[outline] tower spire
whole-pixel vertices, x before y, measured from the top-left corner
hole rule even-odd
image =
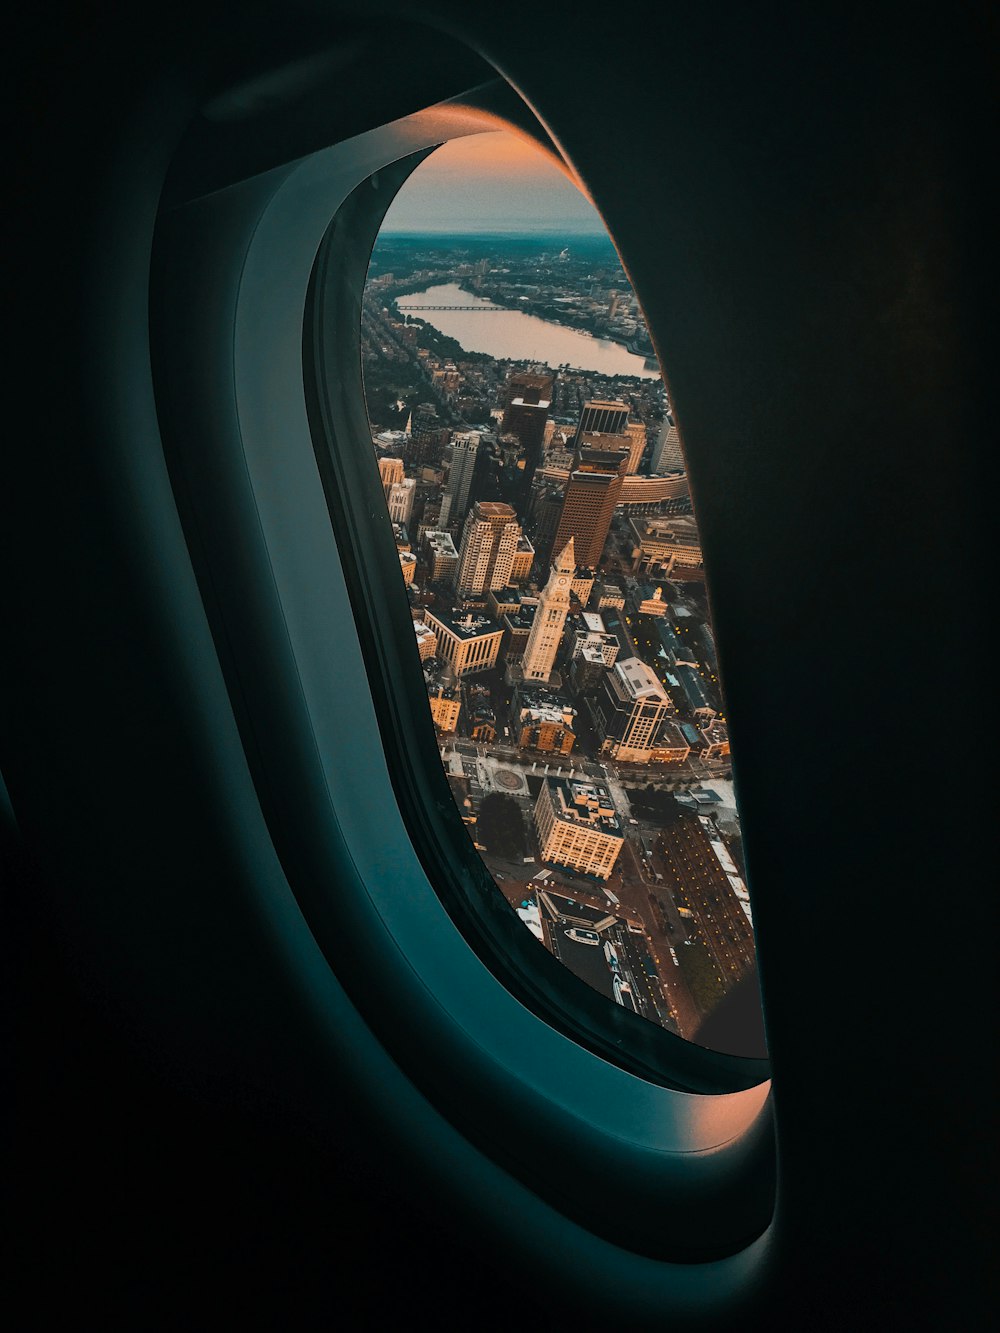
[[[575,571],[574,544],[572,535],[553,564],[548,582],[540,594],[534,620],[524,652],[522,665],[524,681],[546,683],[550,680],[570,603],[572,578]]]
[[[574,539],[572,534],[553,564],[553,568],[561,573],[574,573],[576,566],[575,562]]]

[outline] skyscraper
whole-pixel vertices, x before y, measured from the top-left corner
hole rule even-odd
[[[661,474],[678,471],[686,471],[686,466],[680,443],[677,427],[668,414],[664,419],[652,459],[652,472]]]
[[[585,447],[577,450],[576,465],[570,476],[565,489],[561,514],[553,545],[554,551],[562,550],[570,539],[574,539],[576,559],[580,564],[595,568],[599,564],[615,508],[619,498],[628,461],[628,451],[592,450]]]
[[[615,400],[588,400],[584,405],[573,444],[579,443],[581,435],[591,432],[618,434],[624,433],[628,425],[628,408],[625,403]]]
[[[523,469],[517,485],[515,498],[520,512],[524,513],[532,479],[544,453],[544,435],[552,398],[554,379],[551,374],[526,371],[515,371],[510,374],[507,386],[506,404],[500,432],[517,436],[523,453]]]
[[[541,451],[545,426],[551,404],[554,378],[551,374],[522,371],[515,371],[510,374],[507,385],[505,409],[500,431],[517,435],[523,447],[530,452],[534,450]]]
[[[419,404],[408,420],[406,430],[411,437],[406,453],[408,460],[415,465],[437,458],[441,448],[447,440],[447,431],[439,420],[433,406],[427,402]]]
[[[553,563],[549,579],[540,597],[522,662],[523,680],[528,681],[546,682],[551,675],[570,604],[571,583],[575,569],[574,543],[572,536]]]
[[[442,501],[439,522],[439,527],[443,529],[461,522],[465,517],[481,436],[479,432],[459,432],[454,435],[452,441],[452,457],[447,486]]]
[[[603,737],[602,750],[623,762],[645,762],[651,759],[665,721],[673,709],[673,704],[655,673],[645,662],[633,657],[616,663],[605,675],[595,706],[595,714]]]
[[[405,525],[409,523],[412,515],[416,489],[416,483],[414,479],[403,478],[390,484],[386,488],[386,496],[390,519],[394,522]]]
[[[630,450],[627,471],[629,475],[637,473],[644,454],[647,442],[647,433],[646,426],[641,422],[634,422],[630,421],[624,432],[630,442]]]
[[[396,483],[404,480],[404,465],[402,459],[391,457],[383,457],[378,460],[378,466],[383,487],[387,497],[391,486]]]
[[[637,472],[646,445],[646,431],[643,423],[629,423],[627,429],[620,433],[590,431],[581,433],[577,442],[577,448],[598,449],[615,452],[622,450],[627,452],[626,474],[633,474]]]
[[[513,563],[521,533],[515,512],[510,505],[498,502],[476,502],[465,523],[456,574],[455,589],[458,597],[472,597],[485,591],[503,588],[509,585]]]

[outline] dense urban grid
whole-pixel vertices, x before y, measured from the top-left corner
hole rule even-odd
[[[623,344],[647,370],[656,366],[642,317],[614,251],[604,237],[554,244],[535,237],[380,237],[373,256],[362,311],[362,349],[369,419],[441,754],[462,818],[502,892],[533,934],[573,971],[618,1003],[695,1041],[700,1025],[732,985],[755,971],[753,932],[730,769],[729,742],[697,532],[678,433],[662,379],[503,359],[465,349],[435,328],[418,294],[441,283],[457,284],[486,320],[480,299]]]

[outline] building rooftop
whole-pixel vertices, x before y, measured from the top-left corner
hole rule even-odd
[[[609,791],[604,785],[595,781],[572,778],[549,778],[544,779],[549,791],[555,817],[566,823],[593,828],[603,833],[621,837],[621,826]]]
[[[449,532],[435,529],[427,531],[424,535],[425,540],[436,554],[458,558],[458,551]]]
[[[455,613],[434,610],[426,612],[457,638],[464,641],[491,634],[502,632],[502,628],[494,621],[486,617],[469,614],[461,616]]]
[[[579,658],[587,662],[602,666],[605,664],[604,653],[600,645],[596,642],[585,642],[580,651]]]
[[[617,399],[595,398],[585,400],[584,409],[602,409],[606,408],[610,409],[623,410],[627,409],[627,405],[624,401]]]
[[[633,700],[648,698],[668,699],[666,693],[660,681],[651,667],[637,657],[631,657],[622,661],[618,661],[611,670],[619,685],[620,691]]]
[[[476,515],[483,518],[502,518],[508,521],[517,521],[517,516],[515,510],[508,503],[492,501],[478,501],[474,506]]]
[[[546,707],[522,707],[519,714],[519,721],[523,724],[541,725],[547,723],[567,727],[572,727],[573,717],[575,717],[575,710],[551,706]]]
[[[430,657],[422,664],[425,681],[429,692],[437,694],[438,689],[442,688],[442,697],[450,699],[460,698],[460,687],[448,663],[437,657]]]
[[[701,729],[701,733],[705,740],[714,743],[726,742],[729,738],[727,725],[714,719],[711,723]]]
[[[674,667],[674,672],[678,679],[680,684],[692,707],[709,707],[708,698],[701,679],[696,669],[684,664],[679,664]]]
[[[520,684],[515,695],[515,706],[522,711],[526,710],[541,711],[550,710],[562,714],[575,716],[577,710],[565,699],[542,687]]]
[[[696,523],[692,516],[683,515],[649,516],[630,520],[630,524],[636,537],[640,542],[647,541],[688,546],[700,546],[700,539]]]
[[[664,750],[676,750],[682,748],[688,751],[695,747],[687,737],[682,728],[682,724],[667,716],[661,723],[656,735],[654,748]],[[697,737],[697,746],[701,743],[700,733]]]
[[[529,631],[534,621],[537,606],[523,607],[519,610],[504,612],[503,621],[513,630],[522,630]]]
[[[513,587],[505,587],[498,590],[491,590],[489,595],[496,603],[501,604],[519,606],[523,603],[523,598],[520,589]]]

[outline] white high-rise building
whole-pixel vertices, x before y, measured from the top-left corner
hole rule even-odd
[[[404,478],[403,480],[394,482],[387,487],[387,502],[390,519],[395,523],[405,525],[409,523],[412,515],[417,482],[411,478]]]
[[[677,428],[668,415],[663,422],[659,438],[653,454],[651,472],[659,474],[681,471],[686,471],[686,465],[681,447]]]
[[[602,752],[609,753],[620,762],[649,762],[654,759],[667,716],[673,709],[673,703],[652,668],[637,657],[617,662],[605,676],[595,704],[597,718],[603,735]]]
[[[570,603],[571,586],[575,568],[574,541],[571,537],[553,564],[548,582],[541,593],[522,661],[523,680],[542,682],[548,680],[552,672]]]
[[[467,518],[463,532],[455,584],[458,597],[468,597],[510,586],[511,573],[521,534],[515,511],[510,505],[499,502],[477,502]]]
[[[451,446],[452,454],[448,482],[441,504],[439,527],[443,529],[463,521],[467,510],[475,466],[481,439],[481,432],[457,432],[453,437]]]

